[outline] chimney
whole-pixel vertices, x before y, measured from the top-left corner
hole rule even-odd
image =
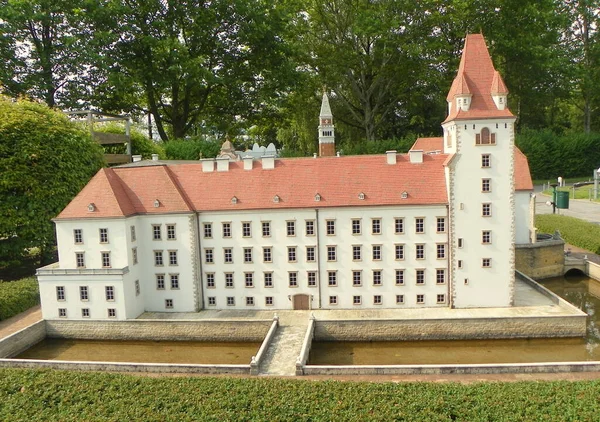
[[[386,151],[387,163],[391,165],[396,164],[397,160],[397,151],[395,150],[389,150],[391,151]]]
[[[409,153],[410,163],[422,163],[423,161],[423,150],[410,150]]]
[[[244,170],[252,170],[253,168],[253,157],[251,156],[245,156],[244,158],[243,156]]]
[[[202,169],[203,172],[213,172],[214,170],[214,159],[201,159]]]
[[[152,154],[152,161],[158,161],[159,159],[159,155],[157,154]]]
[[[262,166],[263,170],[270,169],[274,169],[275,165],[275,157],[273,156],[263,156],[262,159]]]
[[[132,161],[134,162],[138,162],[142,160],[142,155],[133,155],[132,157]]]
[[[216,158],[217,167],[217,171],[220,172],[224,172],[229,170],[229,158],[227,157],[223,157],[225,158]]]

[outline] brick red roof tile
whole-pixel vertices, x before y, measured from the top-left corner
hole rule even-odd
[[[411,150],[421,150],[425,153],[435,151],[443,151],[443,137],[430,137],[428,138],[418,138],[415,142],[411,148]]]
[[[516,145],[514,148],[514,158],[515,190],[533,190],[533,185],[527,158],[520,150]]]

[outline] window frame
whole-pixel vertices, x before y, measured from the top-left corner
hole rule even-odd
[[[161,224],[152,224],[152,240],[154,241],[158,241],[162,240],[162,229]]]

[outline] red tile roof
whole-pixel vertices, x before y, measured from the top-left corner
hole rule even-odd
[[[435,151],[443,151],[443,137],[430,137],[428,138],[418,138],[415,142],[411,148],[411,150],[421,150],[425,153]]]
[[[480,119],[494,117],[514,117],[508,109],[498,110],[492,98],[492,93],[508,93],[505,85],[500,76],[495,70],[482,34],[469,34],[466,38],[458,73],[453,83],[447,98],[451,105],[449,115],[445,121],[465,119]],[[454,96],[466,92],[472,94],[469,110],[465,111],[458,109],[454,100]]]
[[[515,190],[533,190],[533,185],[527,158],[520,150],[516,145],[514,148],[514,158]]]

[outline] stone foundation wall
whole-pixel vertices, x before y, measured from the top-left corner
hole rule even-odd
[[[191,321],[173,320],[142,320],[120,321],[73,321],[47,320],[46,325],[46,336],[56,338],[107,340],[158,340],[181,341],[201,341],[262,342],[272,324],[272,320],[195,320]]]
[[[564,240],[548,240],[532,244],[526,244],[516,245],[515,256],[516,269],[532,278],[537,280],[550,277],[561,276],[564,274]]]
[[[586,330],[586,315],[576,315],[572,316],[507,318],[440,319],[414,320],[363,320],[327,321],[317,320],[314,335],[315,341],[394,341],[417,340],[451,340],[474,339],[529,338],[560,337],[584,337]]]
[[[44,321],[39,321],[5,338],[0,340],[0,358],[9,358],[17,355],[44,339],[46,335],[46,326]]]

